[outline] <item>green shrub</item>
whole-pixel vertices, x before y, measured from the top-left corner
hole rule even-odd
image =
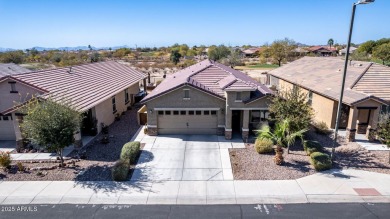
[[[311,164],[314,166],[315,170],[320,171],[327,170],[331,169],[332,165],[332,162],[328,154],[323,153],[319,152],[315,152],[310,155],[311,160]]]
[[[17,163],[18,171],[23,172],[25,169],[24,165],[22,164],[24,163],[18,162]]]
[[[125,181],[127,180],[130,167],[130,165],[128,161],[126,160],[119,160],[118,159],[112,168],[111,172],[112,174],[112,179],[115,181]]]
[[[326,123],[321,121],[322,122],[313,122],[313,126],[316,133],[320,134],[325,135],[329,134],[331,131],[328,127]]]
[[[255,144],[255,148],[256,152],[261,154],[265,153],[269,153],[273,151],[273,148],[272,148],[274,144],[273,144],[272,140],[268,139],[256,139]]]
[[[126,160],[131,164],[135,164],[135,162],[140,150],[140,142],[127,142],[123,147],[121,151],[120,159],[125,160]]]
[[[322,150],[322,146],[319,142],[315,141],[313,141],[307,140],[306,142],[305,140],[303,144],[304,150],[307,154],[308,155],[310,155],[315,152],[321,152]]]
[[[5,152],[1,152],[0,150],[0,166],[4,168],[9,168],[11,164],[12,160],[10,154],[11,153]]]

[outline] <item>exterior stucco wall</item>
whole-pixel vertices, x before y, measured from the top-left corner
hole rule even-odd
[[[153,109],[158,108],[217,108],[221,109],[217,112],[218,120],[218,125],[225,125],[225,117],[222,112],[225,108],[225,101],[211,95],[207,93],[193,88],[189,86],[183,86],[173,91],[145,103],[147,107],[148,111],[148,122],[147,120],[148,125],[157,125],[157,117],[158,113]],[[189,100],[184,100],[184,89],[188,89],[190,98]],[[150,112],[151,109],[154,112]]]
[[[117,112],[113,113],[112,104],[112,99],[110,98],[95,106],[95,110],[94,110],[97,121],[98,131],[99,133],[101,130],[101,123],[104,123],[105,125],[109,125],[113,123],[115,119],[116,114],[120,114],[125,111],[127,110],[127,106],[131,104],[130,100],[126,105],[125,100],[125,94],[124,90],[115,95],[115,99]],[[132,86],[128,87],[129,94],[129,98],[130,98],[130,94],[137,94],[139,90],[139,84],[137,83]]]
[[[42,94],[42,92],[40,92],[33,88],[27,86],[18,82],[15,83],[15,87],[17,92],[19,93],[10,93],[11,89],[11,85],[7,82],[13,81],[9,79],[6,80],[0,83],[0,111],[2,111],[11,108],[15,106],[15,102],[20,103],[30,99],[33,95]]]

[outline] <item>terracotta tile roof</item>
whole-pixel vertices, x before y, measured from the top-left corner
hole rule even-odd
[[[4,77],[5,76],[18,74],[22,73],[31,72],[30,70],[22,67],[13,63],[7,63],[5,64],[0,64],[0,77]]]
[[[309,47],[308,50],[312,52],[320,50],[326,50],[330,51],[334,52],[332,51],[337,51],[337,48],[333,47],[325,46],[311,46],[313,47]]]
[[[385,66],[377,64],[373,64],[359,79],[356,84],[353,85],[352,88],[354,90],[366,93],[366,94],[373,95],[377,97],[385,100],[389,102],[390,104],[390,67]]]
[[[48,92],[42,96],[44,98],[50,94],[54,99],[63,97],[72,101],[72,105],[79,111],[85,111],[100,103],[130,86],[147,77],[142,73],[137,71],[128,66],[112,61],[80,65],[71,67],[62,68],[52,69],[28,73],[16,75],[13,76],[13,78],[37,87]]]
[[[344,60],[339,57],[304,57],[295,61],[273,70],[269,72],[269,74],[298,85],[328,97],[335,100],[339,99],[342,77],[344,64]],[[351,105],[359,101],[370,97],[370,96],[375,94],[373,90],[384,93],[389,90],[389,83],[383,83],[382,85],[376,86],[374,82],[370,84],[371,93],[367,92],[367,86],[359,85],[355,88],[351,89],[351,87],[365,75],[364,73],[373,71],[368,78],[362,81],[366,83],[374,76],[370,76],[378,69],[377,64],[372,65],[374,68],[371,67],[372,63],[370,62],[352,61],[348,67],[343,102],[350,105]],[[383,96],[376,96],[376,99],[380,101]],[[381,69],[385,69],[389,67],[382,66]],[[388,75],[390,73],[384,73]]]
[[[205,60],[181,70],[172,75],[170,75],[159,85],[141,101],[143,103],[162,95],[168,92],[184,85],[189,85],[207,92],[220,98],[225,99],[225,90],[228,90],[230,86],[238,91],[239,88],[247,90],[249,89],[254,90],[258,90],[265,95],[273,93],[270,89],[243,73],[221,64],[210,60]]]

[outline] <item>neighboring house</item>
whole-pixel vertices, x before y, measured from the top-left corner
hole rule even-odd
[[[242,50],[242,53],[244,57],[254,57],[258,56],[261,49],[262,48],[253,47],[251,48],[247,48],[249,49]]]
[[[333,47],[325,46],[312,46],[314,47],[309,47],[307,50],[310,52],[308,53],[314,54],[316,56],[337,56],[337,48]]]
[[[345,56],[346,52],[346,50],[348,49],[344,48],[339,51],[339,55]],[[350,48],[349,54],[355,53],[354,52],[356,49],[357,51],[357,48],[352,46]]]
[[[241,133],[244,140],[247,139],[251,130],[258,129],[260,124],[268,118],[268,106],[270,102],[269,97],[273,92],[265,86],[259,83],[245,74],[216,62],[209,60],[205,60],[196,64],[179,71],[169,76],[140,102],[146,105],[147,113],[147,126],[149,135],[168,134],[212,134],[225,135],[226,139],[231,139],[232,132]]]
[[[0,78],[5,76],[18,74],[23,73],[31,72],[30,70],[22,67],[13,63],[8,63],[4,64],[0,64]]]
[[[77,110],[85,115],[81,127],[81,133],[75,134],[76,145],[81,143],[81,135],[94,135],[101,131],[101,124],[109,125],[115,120],[115,116],[127,110],[127,107],[134,103],[134,95],[139,92],[139,85],[142,80],[144,85],[146,76],[142,73],[135,70],[128,66],[113,61],[94,63],[62,68],[52,69],[20,74],[7,76],[0,78],[0,114],[3,120],[9,121],[6,125],[3,123],[0,129],[0,140],[15,140],[20,144],[22,139],[19,125],[23,120],[23,114],[19,112],[17,103],[21,104],[34,96],[38,96],[43,99],[49,96],[56,98],[61,97],[71,101],[71,105]]]
[[[346,79],[342,108],[341,121],[339,127],[348,131],[348,140],[353,141],[356,133],[366,133],[371,141],[373,137],[371,134],[376,129],[379,113],[383,111],[389,110],[388,106],[390,103],[390,68],[379,64],[368,62],[353,61],[349,63]],[[336,115],[337,111],[338,101],[340,94],[344,63],[343,58],[331,57],[304,57],[269,72],[269,80],[270,85],[275,86],[279,89],[293,89],[300,86],[308,95],[308,102],[313,108],[315,112],[315,120],[324,122],[331,128],[335,128]]]

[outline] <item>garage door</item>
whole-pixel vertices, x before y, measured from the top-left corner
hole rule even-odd
[[[15,140],[16,138],[14,129],[13,120],[11,120],[11,116],[0,116],[1,117],[0,124],[0,140]]]
[[[170,111],[158,111],[158,133],[161,134],[217,134],[217,111],[209,110],[172,110]]]

